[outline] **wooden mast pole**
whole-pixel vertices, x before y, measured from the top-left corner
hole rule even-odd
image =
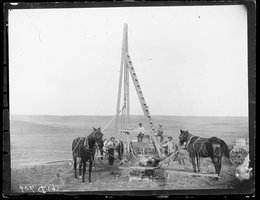
[[[128,69],[126,61],[124,61],[124,87],[125,103],[124,101],[125,109],[125,125],[124,129],[127,130],[129,128],[130,118],[129,119],[130,113],[130,103],[129,86],[129,69]],[[126,28],[125,35],[125,44],[124,42],[125,50],[125,55],[128,54],[128,35],[127,24],[125,24]],[[130,139],[128,134],[126,134],[126,138],[127,148],[128,156],[130,152]],[[125,57],[124,58],[125,60]]]
[[[156,135],[151,117],[141,89],[133,66],[128,53],[128,42],[127,25],[126,23],[124,24],[123,39],[121,58],[120,73],[119,81],[118,96],[117,103],[116,118],[116,122],[115,127],[116,133],[119,133],[118,124],[119,123],[120,105],[121,96],[122,82],[124,82],[124,97],[123,102],[124,100],[123,113],[123,118],[124,130],[128,129],[129,123],[130,108],[129,81],[129,72],[130,72],[138,97],[144,113],[147,119],[153,133],[152,135],[152,139],[159,156],[161,158],[161,154],[159,144],[157,138],[154,136]],[[126,138],[128,146],[127,150],[129,151],[129,145],[130,143],[128,134],[126,134]]]
[[[119,131],[118,125],[119,119],[120,108],[121,94],[122,85],[123,71],[124,66],[125,62],[125,39],[127,31],[127,24],[124,25],[123,35],[123,39],[122,50],[121,56],[120,73],[119,80],[118,95],[117,102],[116,115],[115,130],[117,134]]]
[[[124,128],[128,129],[129,128],[130,118],[129,119],[130,115],[130,103],[129,86],[129,70],[127,66],[126,62],[124,62],[125,76],[125,86],[124,90],[125,88],[126,102],[126,127]],[[125,53],[128,54],[128,30],[126,30],[125,37]],[[125,24],[126,26],[127,28],[127,24]]]

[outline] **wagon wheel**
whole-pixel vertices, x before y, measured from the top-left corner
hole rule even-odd
[[[244,162],[245,158],[246,157],[248,153],[245,149],[241,148],[235,148],[231,150],[230,153],[230,159],[231,163],[236,165],[240,165]]]

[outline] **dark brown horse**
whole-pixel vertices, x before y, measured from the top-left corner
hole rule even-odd
[[[72,147],[72,151],[74,163],[75,177],[76,179],[77,177],[77,160],[78,156],[80,158],[79,169],[79,175],[81,175],[81,169],[83,164],[83,171],[82,182],[85,182],[85,178],[86,164],[87,160],[89,163],[89,182],[91,182],[91,176],[92,166],[94,159],[96,144],[100,150],[101,149],[103,148],[103,141],[102,139],[103,135],[99,127],[98,129],[93,128],[94,131],[87,137],[77,137],[77,138],[73,140]],[[102,155],[103,151],[101,151]]]
[[[228,147],[224,141],[216,137],[204,138],[203,138],[196,136],[191,135],[188,131],[180,130],[179,141],[180,146],[184,145],[185,143],[185,148],[188,152],[193,166],[194,172],[196,172],[196,168],[195,157],[197,161],[197,164],[198,172],[200,172],[200,158],[203,157],[211,157],[213,163],[215,167],[216,174],[220,175],[221,167],[221,160],[223,155],[228,158],[229,158],[229,152]]]

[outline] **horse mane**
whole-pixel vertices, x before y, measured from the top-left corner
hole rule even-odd
[[[188,139],[189,136],[193,136],[194,135],[190,134],[188,130],[184,131],[185,130],[180,129],[181,133],[182,134]]]
[[[184,136],[187,140],[187,144],[186,145],[188,146],[192,139],[192,138],[197,137],[199,136],[195,136],[190,133],[189,133],[188,129],[187,131],[182,131],[182,134],[184,134]]]

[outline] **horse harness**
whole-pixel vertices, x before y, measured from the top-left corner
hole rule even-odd
[[[95,151],[95,149],[91,150],[89,147],[89,145],[87,141],[88,141],[88,137],[81,137],[79,141],[77,143],[73,150],[73,152],[74,152],[83,138],[84,138],[83,144],[83,148],[89,152],[92,153],[96,152]]]
[[[79,141],[77,143],[72,152],[74,153],[75,149],[77,148],[79,144],[82,139],[83,138],[85,137],[81,137]],[[87,146],[86,150],[91,151],[88,146],[88,142],[87,144]],[[85,148],[86,137],[83,144],[85,145],[83,145]],[[91,134],[95,133],[96,131],[95,129]],[[88,135],[87,138],[88,140]],[[94,151],[93,149],[92,151]]]
[[[92,151],[89,147],[88,138],[89,137],[85,138],[84,137],[83,148],[91,153],[94,153],[95,152],[94,147]]]
[[[195,152],[195,145],[200,139],[204,139],[200,137],[198,137],[194,142],[192,146],[192,147]],[[191,136],[187,144],[186,145],[185,149],[188,150],[190,149],[188,145],[190,144],[192,138],[196,136]],[[208,140],[207,138],[206,141],[201,144],[203,145],[201,145],[199,150],[198,151],[198,156],[200,152],[205,143],[209,141]]]
[[[188,150],[188,146],[191,141],[192,138],[196,136],[191,136],[186,145],[185,144],[185,149]]]

